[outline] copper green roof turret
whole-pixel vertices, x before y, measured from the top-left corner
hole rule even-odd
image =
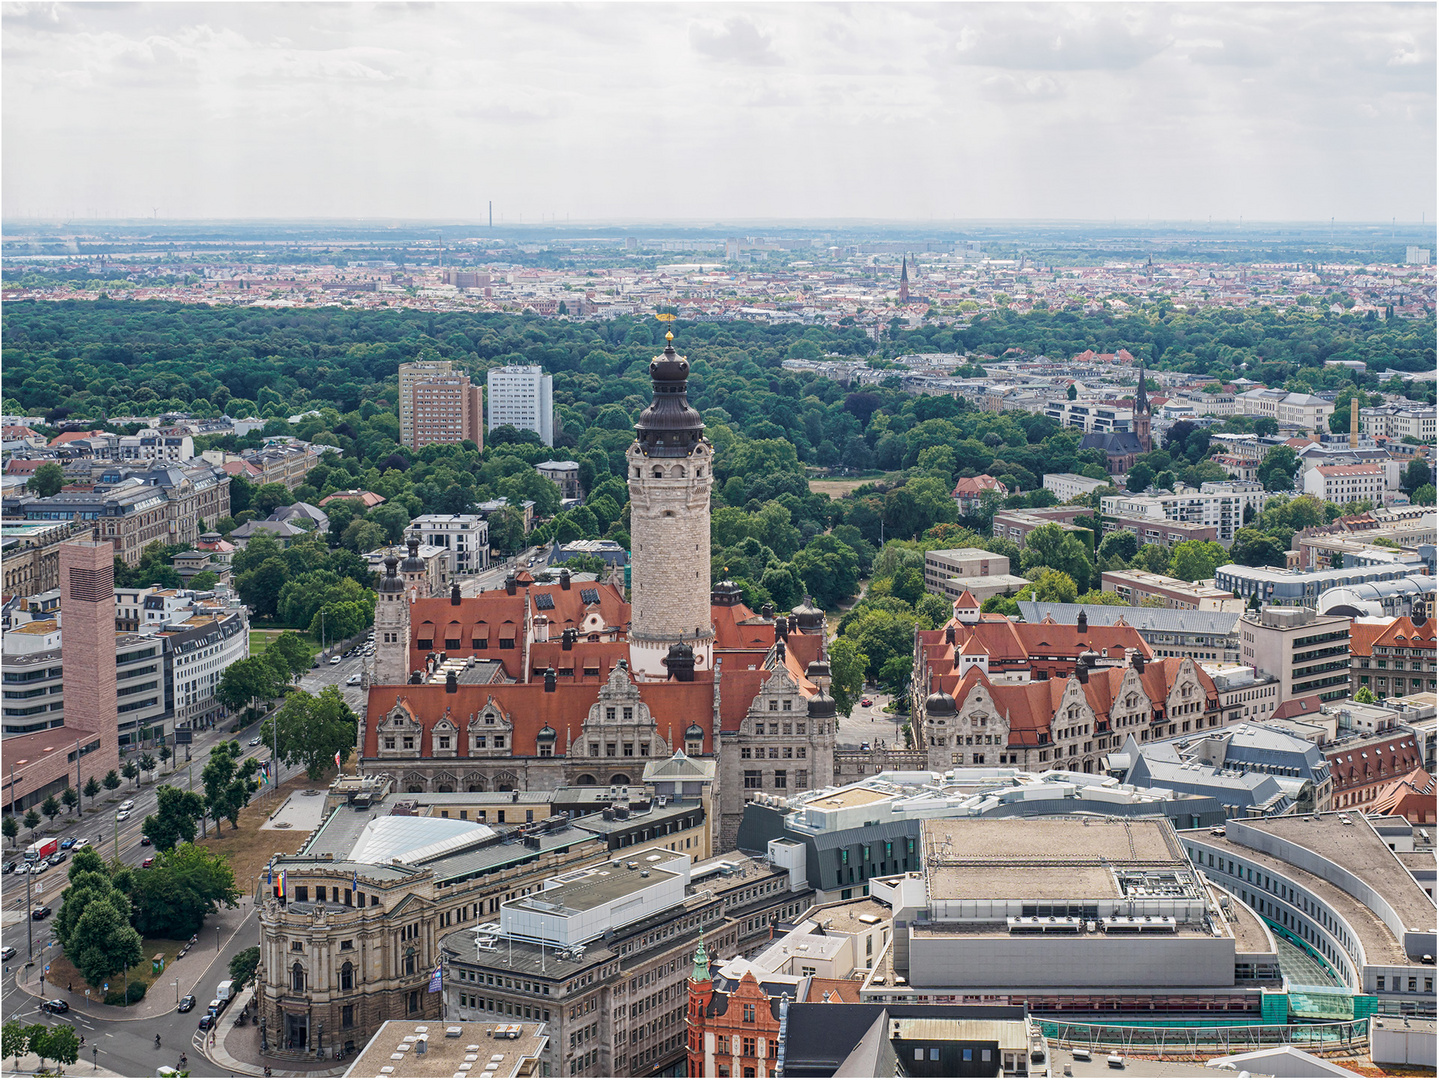
[[[697,982],[709,981],[709,959],[701,935],[693,959],[694,965],[692,975],[692,981]]]

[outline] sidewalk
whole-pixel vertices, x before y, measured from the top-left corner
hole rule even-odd
[[[107,1006],[93,998],[87,1000],[83,989],[69,991],[46,980],[43,993],[40,984],[41,967],[38,948],[36,967],[16,970],[16,983],[19,990],[37,998],[48,1000],[57,997],[68,1002],[74,1011],[96,1020],[127,1021],[151,1019],[174,1011],[177,1003],[170,983],[179,978],[179,995],[194,993],[198,1000],[197,1008],[201,1013],[214,992],[214,987],[197,989],[198,981],[215,961],[216,951],[213,944],[216,924],[220,927],[221,953],[228,946],[244,920],[250,915],[253,905],[250,897],[242,896],[237,909],[222,908],[218,914],[209,918],[200,933],[198,942],[184,958],[173,962],[155,979],[142,1001],[128,1007]],[[123,983],[123,976],[113,976],[110,981],[112,988]],[[23,960],[17,956],[16,961],[23,965]]]
[[[332,1058],[313,1058],[310,1062],[262,1054],[260,1047],[260,1027],[249,1023],[242,1026],[233,1023],[233,1019],[249,1006],[254,996],[253,987],[241,992],[222,1016],[220,1036],[212,1047],[206,1038],[204,1047],[196,1046],[212,1063],[235,1073],[253,1076],[263,1076],[265,1067],[270,1067],[272,1077],[306,1077],[313,1078],[342,1076],[353,1062],[353,1057],[337,1064]]]

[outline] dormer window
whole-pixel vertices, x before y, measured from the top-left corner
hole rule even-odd
[[[410,736],[405,736],[403,740],[403,749],[410,750],[414,749],[414,739]]]
[[[437,745],[439,749],[450,749],[450,736],[439,736]]]

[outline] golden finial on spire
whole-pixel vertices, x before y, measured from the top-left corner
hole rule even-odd
[[[665,335],[667,342],[672,342],[674,339],[674,335],[672,331],[667,331],[666,335]]]

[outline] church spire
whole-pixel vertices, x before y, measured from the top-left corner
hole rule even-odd
[[[902,264],[901,275],[899,285],[899,300],[900,304],[907,304],[909,301],[909,290],[907,268],[907,256],[902,256]]]
[[[1137,388],[1134,403],[1134,411],[1147,413],[1151,412],[1147,397],[1145,385],[1146,379],[1142,360],[1141,362]]]

